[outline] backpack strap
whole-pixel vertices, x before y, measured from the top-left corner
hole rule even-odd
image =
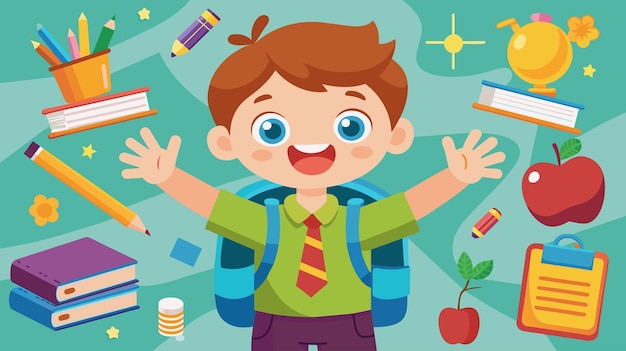
[[[372,280],[371,273],[368,268],[362,253],[359,234],[359,225],[360,207],[364,204],[364,200],[360,198],[350,198],[347,203],[346,227],[347,243],[349,256],[354,269],[361,280],[366,286],[371,287],[372,285]]]
[[[258,269],[257,270],[254,275],[254,289],[257,290],[266,279],[274,263],[276,257],[278,246],[280,231],[280,225],[279,202],[276,198],[269,198],[264,200],[267,216],[267,234],[265,247],[262,259]]]

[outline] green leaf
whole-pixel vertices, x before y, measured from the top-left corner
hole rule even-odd
[[[559,152],[561,161],[575,155],[581,151],[582,145],[581,141],[575,138],[573,138],[566,140],[561,146]]]
[[[480,280],[478,279],[483,279],[490,275],[493,269],[493,260],[487,260],[489,261],[485,261],[478,263],[475,268],[474,266],[473,273],[473,279]]]
[[[460,257],[457,264],[458,269],[460,274],[465,280],[469,280],[472,279],[473,273],[473,266],[472,262],[470,258],[467,254],[466,252],[463,252]]]

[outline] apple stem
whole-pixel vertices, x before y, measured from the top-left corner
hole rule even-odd
[[[467,281],[464,287],[460,293],[459,295],[457,307],[457,310],[460,310],[460,303],[462,294],[466,291],[474,289],[480,288],[482,287],[474,287],[468,288],[470,281],[471,280],[467,280]]]
[[[561,162],[560,153],[558,147],[556,143],[553,143],[552,146],[555,152],[557,160],[558,166],[561,166]]]
[[[460,310],[460,303],[462,294],[466,291],[470,282],[468,279],[464,287],[460,293],[459,295],[457,307],[457,310]]]

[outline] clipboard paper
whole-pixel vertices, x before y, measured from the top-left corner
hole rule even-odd
[[[526,331],[586,340],[591,340],[597,338],[608,263],[608,258],[605,253],[554,245],[531,244],[527,249],[518,312],[517,323],[519,329]]]

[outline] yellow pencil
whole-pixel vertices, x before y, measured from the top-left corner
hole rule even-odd
[[[34,142],[32,142],[24,154],[38,165],[61,181],[126,227],[150,235],[150,233],[145,227],[139,216],[110,195],[43,148]]]
[[[80,57],[84,57],[90,55],[90,43],[89,39],[88,20],[82,12],[78,20],[79,36],[79,43]]]

